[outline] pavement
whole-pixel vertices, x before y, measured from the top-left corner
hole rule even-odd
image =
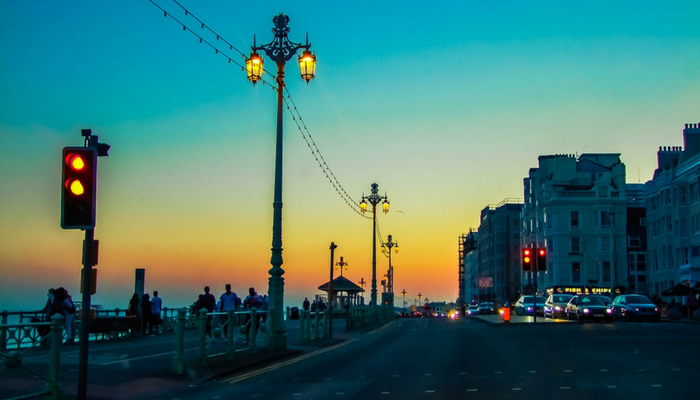
[[[176,335],[172,332],[163,333],[150,337],[120,338],[112,341],[90,341],[89,352],[87,398],[100,400],[173,398],[168,393],[175,395],[178,388],[191,386],[222,376],[232,375],[286,359],[346,340],[358,334],[345,332],[345,321],[333,320],[333,338],[300,343],[299,320],[286,321],[287,333],[287,349],[276,351],[266,348],[267,336],[263,333],[259,334],[256,343],[258,347],[253,351],[242,343],[243,336],[236,332],[235,341],[236,354],[233,360],[227,360],[225,355],[226,347],[223,338],[213,338],[208,342],[206,366],[198,364],[198,336],[196,328],[185,331],[185,375],[172,374]],[[0,363],[0,399],[9,399],[27,396],[44,390],[47,382],[40,377],[46,377],[48,373],[49,349],[31,348],[16,350],[22,356],[22,367],[11,368]],[[62,345],[60,378],[64,399],[77,398],[79,345]],[[14,352],[10,348],[7,353]]]

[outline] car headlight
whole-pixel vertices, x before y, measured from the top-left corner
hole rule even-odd
[[[589,314],[589,309],[585,308],[583,309],[583,313],[587,314],[588,312]]]
[[[527,309],[528,311],[532,311],[533,308],[530,306],[528,306]]]
[[[635,309],[638,313],[640,310],[639,308],[635,308]]]
[[[561,311],[563,309],[559,306],[556,306],[553,308],[557,311]]]
[[[606,311],[609,315],[610,314],[614,311],[610,308],[607,308]]]
[[[657,312],[660,310],[657,308],[654,309],[656,313]]]

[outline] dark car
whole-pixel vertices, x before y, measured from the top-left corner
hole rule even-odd
[[[489,314],[496,314],[496,308],[494,302],[480,302],[478,306],[478,314],[482,315]]]
[[[553,294],[548,296],[548,297],[544,304],[544,316],[552,318],[562,318],[566,317],[566,306],[573,296],[572,294]]]
[[[578,295],[571,298],[566,308],[567,319],[574,319],[580,322],[587,320],[595,321],[596,320],[603,320],[607,322],[613,322],[614,318],[611,306],[606,305],[605,301],[598,296],[582,296]]]
[[[637,320],[650,320],[656,322],[660,321],[660,310],[647,296],[636,294],[632,294],[628,295],[621,295],[616,297],[612,304],[613,308],[614,316],[617,319],[624,319],[628,321]]]
[[[535,311],[539,315],[544,315],[544,307],[545,299],[540,296],[536,296],[536,304],[533,304],[533,295],[522,295],[518,300],[515,305],[515,309],[516,315],[532,315]],[[532,310],[534,305],[537,309]]]

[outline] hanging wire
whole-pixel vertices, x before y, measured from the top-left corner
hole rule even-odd
[[[342,186],[323,156],[317,146],[288,90],[285,85],[284,89],[287,95],[284,99],[287,109],[290,113],[294,122],[319,166],[326,177],[343,201],[357,214],[368,219],[373,217],[366,215],[360,211],[359,203],[354,200]],[[213,49],[217,55],[220,54],[228,60],[228,62],[240,67],[242,72],[246,71],[245,66],[236,61],[209,40],[200,35],[153,0],[148,1],[163,12],[164,17],[169,17],[174,21],[181,26],[183,31],[189,32],[199,39],[199,42],[207,45]],[[233,51],[237,52],[245,59],[247,58],[245,54],[239,50],[219,34],[198,18],[176,0],[172,0],[184,13],[185,17],[193,18],[200,27],[216,37],[216,41],[224,43],[228,46],[228,51]],[[276,82],[274,84],[269,82],[264,79],[260,79],[263,83],[269,85],[273,90],[277,90]],[[268,74],[275,82],[277,78],[267,71],[263,71]]]
[[[181,5],[175,0],[172,1],[179,6],[184,12],[186,17],[192,18],[199,23],[202,29],[206,29],[212,34],[216,36],[216,41],[220,41],[228,45],[229,49],[225,51],[213,44],[212,41],[208,40],[196,32],[158,4],[153,0],[149,0],[149,2],[162,11],[164,16],[170,18],[182,27],[182,31],[189,32],[199,39],[199,43],[207,45],[213,49],[217,55],[219,54],[226,58],[228,62],[238,66],[242,72],[246,72],[246,67],[225,53],[228,51],[235,51],[239,53],[245,61],[247,56],[227,41],[196,17],[188,10]],[[273,90],[277,90],[276,83],[272,83],[262,78],[261,79],[262,83],[271,86]],[[268,75],[273,76],[266,71],[265,71]]]

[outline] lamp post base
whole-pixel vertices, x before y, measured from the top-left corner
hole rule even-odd
[[[268,333],[270,342],[269,346],[271,350],[286,350],[287,346],[287,342],[286,325],[284,319],[284,278],[272,276],[269,279],[269,286],[268,293],[269,297],[267,321]]]

